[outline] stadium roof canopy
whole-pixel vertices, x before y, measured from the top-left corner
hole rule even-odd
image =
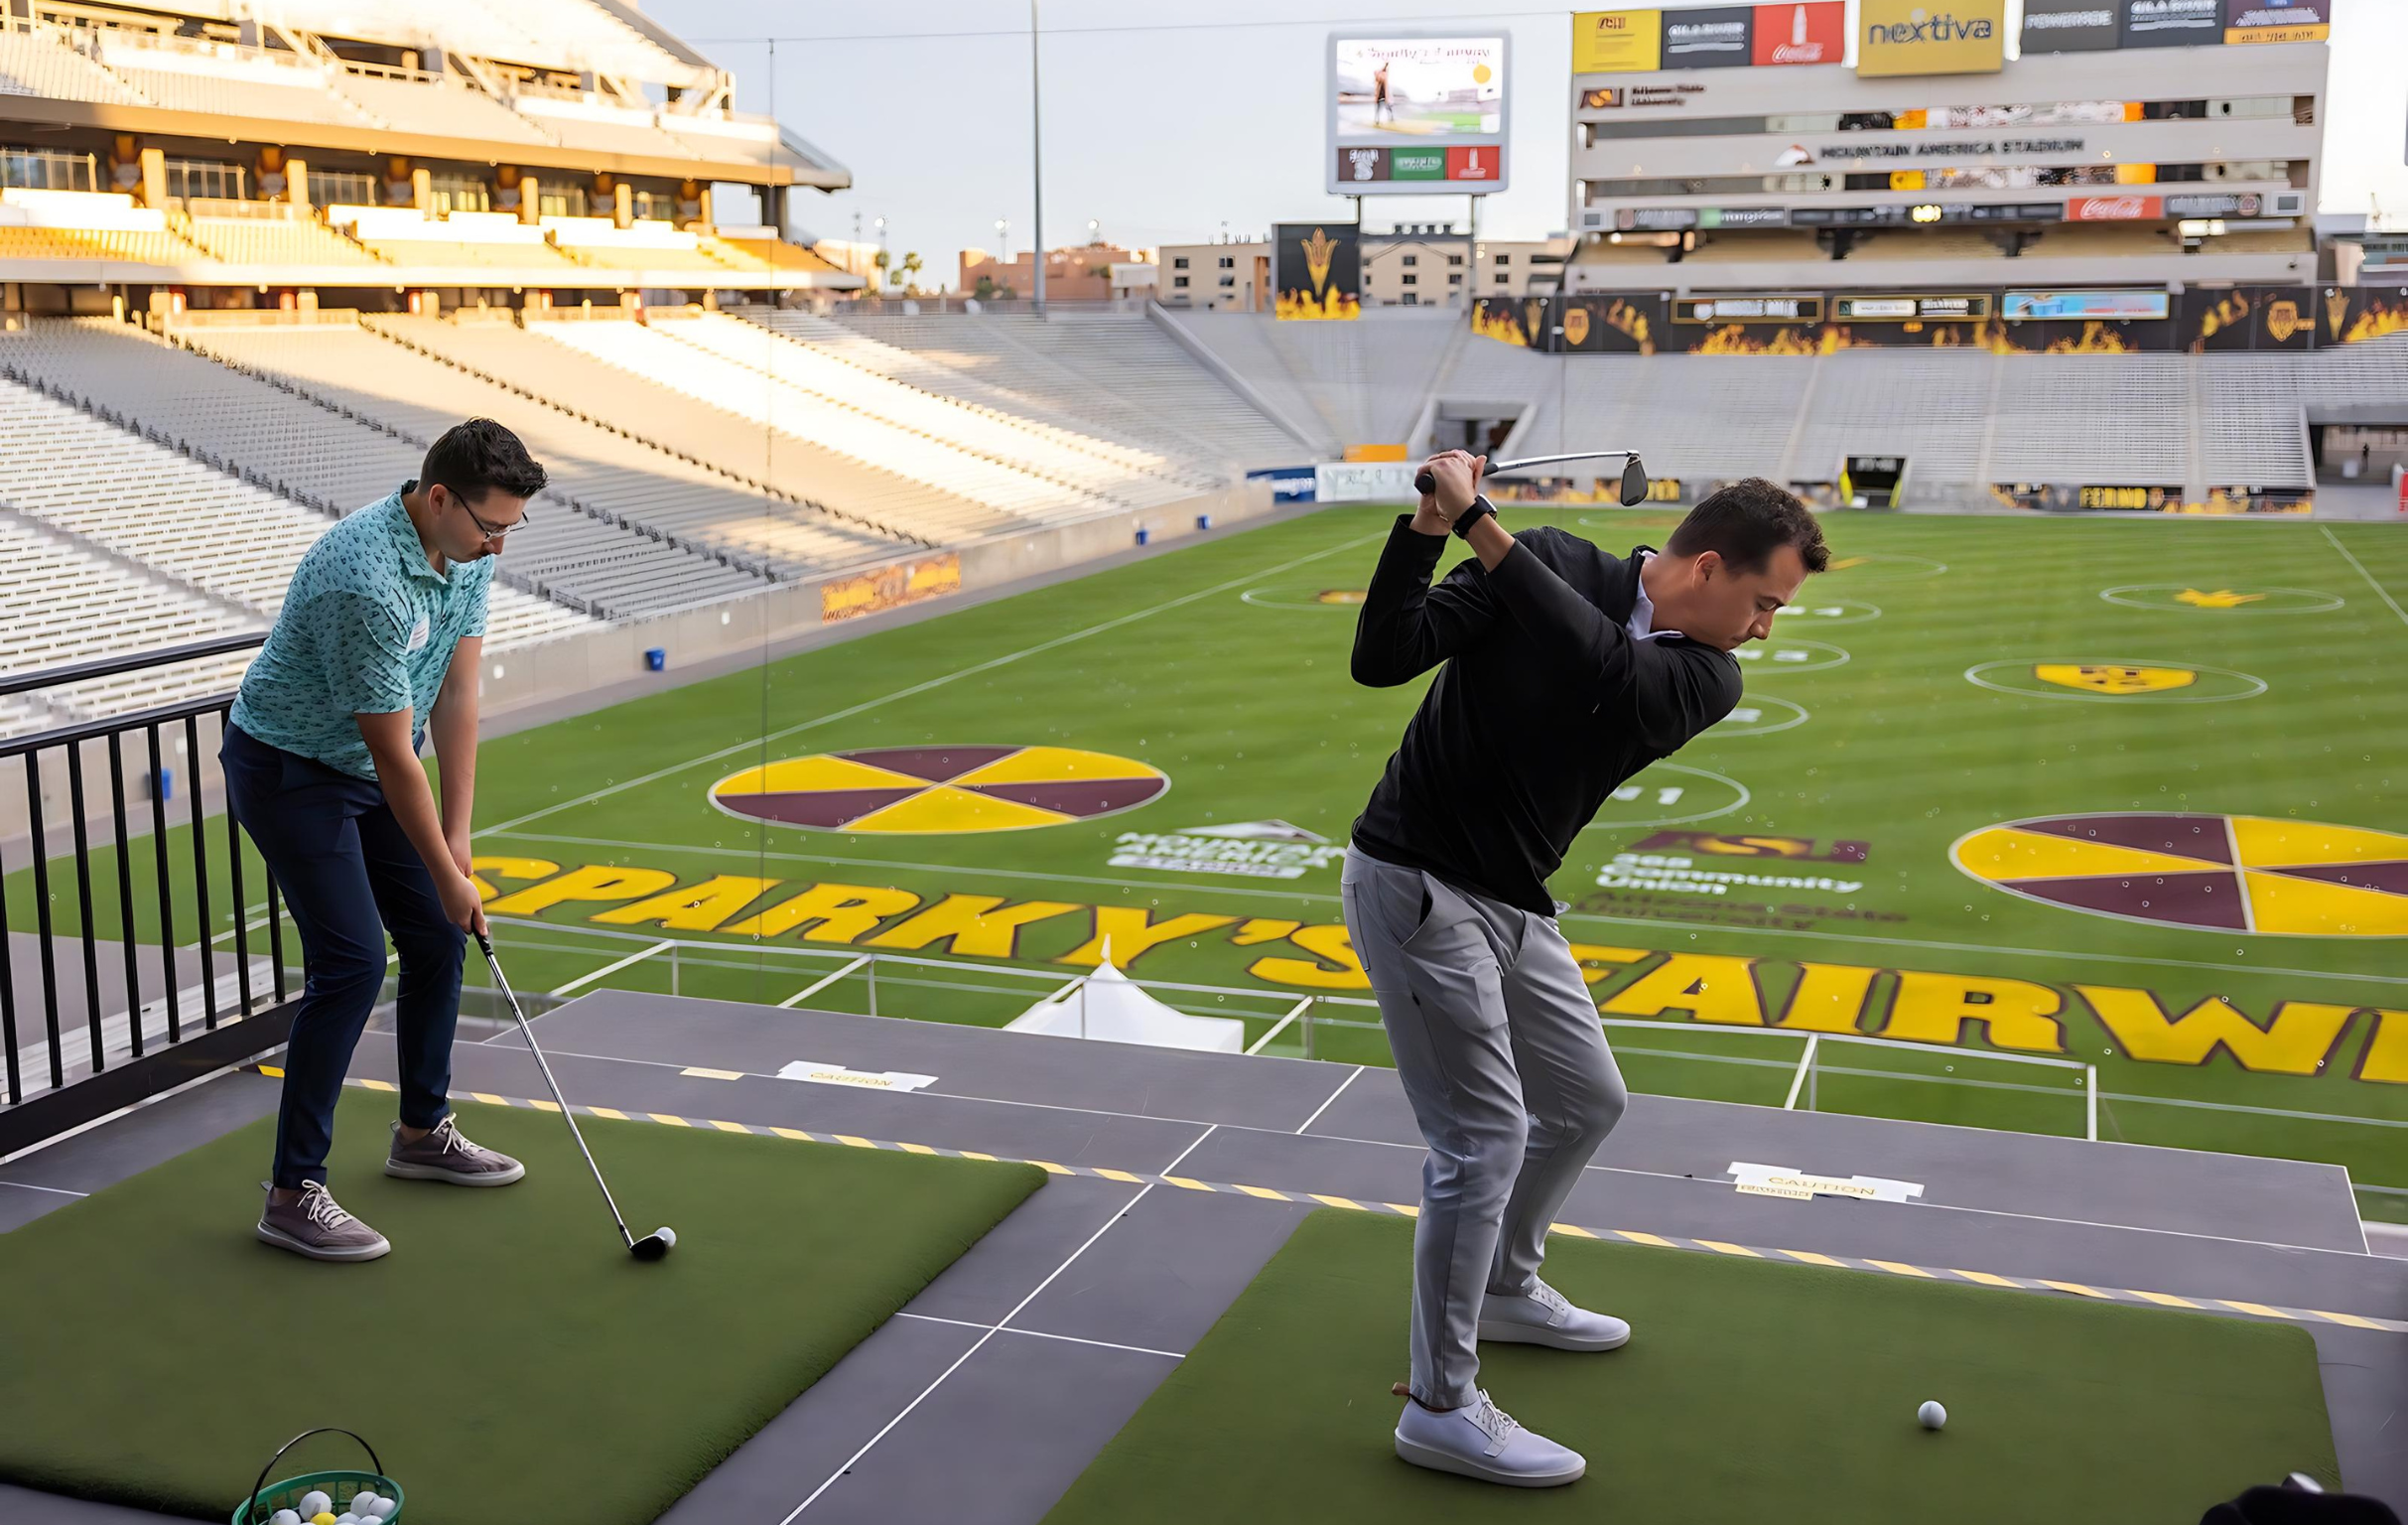
[[[504,5],[468,0],[271,0],[258,6],[235,0],[201,0],[173,7],[184,14],[220,17],[229,22],[249,20],[331,36],[461,52],[492,60],[570,69],[630,80],[707,89],[724,77],[718,67],[629,6],[613,0],[508,0]]]

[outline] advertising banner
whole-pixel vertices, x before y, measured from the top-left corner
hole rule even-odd
[[[2065,219],[2073,221],[2158,220],[2165,215],[2162,199],[2156,196],[2126,195],[2079,197],[2068,201]]]
[[[2176,347],[2194,352],[2229,350],[2307,350],[2317,340],[2318,293],[2310,287],[2246,286],[2222,289],[2193,287],[2183,294],[2177,325]]]
[[[2005,0],[1860,0],[1857,71],[1861,77],[2000,72],[2005,61]]]
[[[1551,336],[1561,351],[1583,353],[1653,354],[1665,326],[1665,300],[1659,293],[1603,295],[1574,295],[1551,299],[1554,317],[1549,329],[1560,328],[1560,334]]]
[[[2114,49],[2119,45],[2120,23],[2118,0],[2026,0],[2020,47],[2025,55]]]
[[[1397,195],[1460,192],[1469,181],[1488,191],[1506,188],[1508,39],[1503,36],[1403,34],[1374,37],[1330,36],[1327,116],[1332,168],[1326,189],[1335,194],[1364,194],[1369,185]],[[1355,150],[1387,150],[1369,160],[1355,157]]]
[[[1845,56],[1847,36],[1846,0],[1792,0],[1787,4],[1757,4],[1754,13],[1752,63],[1758,67],[1840,64]]]
[[[2009,290],[2003,294],[2002,316],[2011,321],[2042,320],[2164,320],[2170,315],[2170,297],[2165,291],[2111,290],[2082,291]]]
[[[1314,466],[1302,466],[1249,470],[1246,475],[1248,481],[1266,481],[1271,487],[1273,500],[1278,502],[1313,501],[1317,487],[1317,472]]]
[[[2125,48],[2214,45],[2224,42],[2223,10],[2225,0],[2121,0],[2123,8],[2121,45]]]
[[[1751,66],[1753,59],[1753,5],[1741,5],[1663,12],[1662,69],[1682,69]]]
[[[2408,332],[2408,289],[2372,286],[2343,287],[2325,287],[2319,294],[2317,344],[2322,347],[2350,343]]]
[[[1655,9],[1574,13],[1571,69],[1574,74],[1652,72],[1661,69],[1662,12]]]
[[[2329,41],[2331,18],[2335,0],[2225,0],[2223,42],[2234,44],[2320,42]]]
[[[1358,225],[1351,223],[1283,223],[1275,225],[1275,315],[1278,320],[1352,320],[1360,317],[1361,257]]]
[[[1838,322],[1911,323],[1937,321],[1979,321],[1991,317],[1993,301],[1991,294],[1984,292],[1938,295],[1839,295],[1832,298],[1832,320]]]
[[[822,623],[833,624],[957,591],[963,586],[959,553],[948,552],[918,561],[895,564],[822,585]]]
[[[1315,500],[1322,502],[1363,501],[1410,501],[1417,496],[1411,485],[1417,467],[1409,462],[1391,463],[1326,463],[1316,466]]]

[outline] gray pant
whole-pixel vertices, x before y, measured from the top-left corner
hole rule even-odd
[[[1582,1171],[1627,1107],[1627,1092],[1577,965],[1555,920],[1447,886],[1429,875],[1375,859],[1349,847],[1341,876],[1345,920],[1378,1002],[1400,1075],[1428,1149],[1415,1236],[1409,1390],[1426,1405],[1443,1408],[1468,1404],[1476,1388],[1478,1318],[1483,1296],[1527,1293],[1537,1281],[1547,1230]]]

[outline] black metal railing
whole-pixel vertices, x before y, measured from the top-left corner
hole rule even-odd
[[[25,812],[21,850],[0,843],[0,886],[8,886],[8,932],[31,935],[39,972],[38,1011],[27,1013],[18,988],[18,936],[0,936],[0,1046],[5,1048],[4,1091],[0,1091],[0,1156],[279,1044],[291,1026],[283,910],[277,887],[252,853],[262,884],[268,988],[255,990],[244,835],[229,810],[222,815],[222,863],[212,854],[201,772],[203,726],[221,736],[234,695],[215,693],[0,740],[0,780],[11,766],[22,768]],[[265,636],[256,631],[0,677],[0,696],[60,690],[78,683],[256,648]],[[102,991],[102,945],[110,928],[118,945],[122,991],[111,1000]],[[80,1011],[63,996],[60,959],[80,953]],[[179,927],[186,893],[199,980],[187,986]],[[220,996],[218,942],[231,937],[234,987],[230,1000]],[[170,749],[182,741],[182,811],[172,810]],[[63,773],[67,790],[66,821],[57,820],[45,787]],[[219,931],[213,918],[213,889],[223,888],[231,927]],[[88,775],[106,764],[106,808],[96,808]],[[149,877],[152,894],[137,899],[137,880]],[[127,752],[144,774],[129,778]],[[71,900],[73,929],[61,924]],[[83,1053],[71,1055],[78,1026]]]

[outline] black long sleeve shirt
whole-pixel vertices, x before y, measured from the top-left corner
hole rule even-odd
[[[1351,675],[1366,686],[1394,687],[1440,667],[1353,831],[1354,842],[1369,854],[1540,915],[1555,913],[1546,881],[1612,789],[1728,715],[1743,692],[1739,664],[1725,651],[1672,634],[1640,641],[1626,628],[1637,599],[1644,546],[1623,560],[1555,527],[1526,529],[1493,573],[1468,558],[1431,587],[1445,538],[1416,532],[1404,514],[1393,529],[1361,608]]]

